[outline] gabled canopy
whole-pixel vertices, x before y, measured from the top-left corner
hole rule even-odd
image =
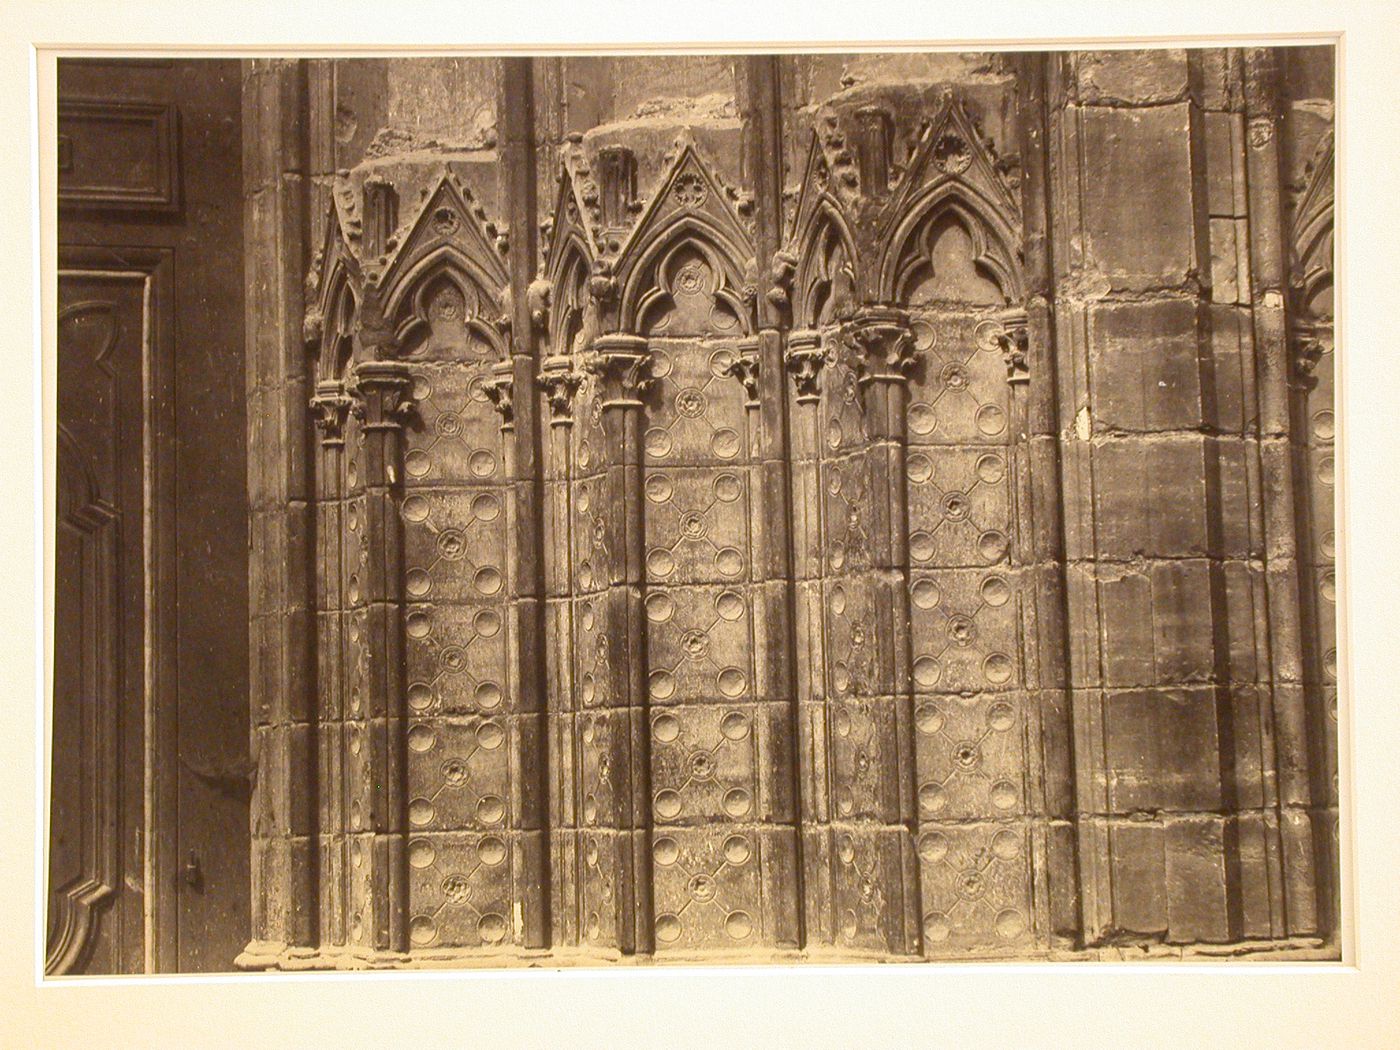
[[[473,203],[470,192],[456,175],[449,171],[441,176],[411,225],[408,233],[393,251],[386,266],[375,282],[386,318],[395,318],[423,282],[445,269],[459,272],[494,310],[499,312],[502,294],[510,281],[507,268],[480,206]]]
[[[909,253],[924,236],[929,225],[950,210],[964,227],[973,244],[975,264],[996,282],[1006,302],[1016,302],[1022,297],[1017,206],[977,128],[960,102],[949,96],[939,116],[931,123],[892,197],[883,210],[879,225],[881,250],[874,292],[880,301],[894,301],[910,266]]]
[[[619,252],[615,268],[621,295],[621,328],[633,332],[641,318],[643,304],[650,301],[666,274],[661,262],[685,241],[693,242],[716,267],[722,282],[716,290],[737,302],[743,285],[743,274],[755,254],[750,235],[730,203],[725,190],[688,135],[681,136],[676,157],[657,191]],[[739,311],[746,329],[751,322]]]

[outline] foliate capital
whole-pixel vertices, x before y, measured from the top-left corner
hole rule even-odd
[[[352,392],[355,396],[355,403],[351,406],[357,417],[363,419],[366,430],[398,429],[409,420],[417,407],[411,395],[412,377],[404,363],[393,361],[365,361],[357,365],[354,372]]]
[[[564,355],[555,355],[545,359],[536,381],[545,394],[549,406],[551,425],[571,425],[573,420],[573,407],[575,396],[583,380],[582,374],[575,369],[571,358]]]
[[[623,407],[640,407],[642,397],[654,381],[650,373],[651,355],[644,338],[622,334],[601,335],[594,340],[593,351],[585,358],[584,368],[599,379],[601,403],[604,408]]]
[[[1293,366],[1296,377],[1301,383],[1310,385],[1316,382],[1317,369],[1324,356],[1332,350],[1330,329],[1325,329],[1320,326],[1300,325],[1294,334],[1293,345]]]
[[[872,382],[905,383],[917,362],[913,333],[907,315],[904,311],[888,307],[865,307],[858,310],[839,330],[840,338],[855,354],[858,380],[862,388]]]
[[[513,393],[514,378],[512,362],[508,360],[493,364],[491,374],[483,383],[483,390],[501,417],[501,430],[506,431],[513,430],[514,422]]]
[[[820,374],[829,357],[821,333],[809,329],[790,333],[784,356],[785,364],[793,380],[796,392],[796,399],[799,404],[814,403],[820,399]]]
[[[974,337],[979,347],[984,347],[989,350],[1000,350],[1007,370],[1007,382],[1011,384],[1027,383],[1030,377],[1028,352],[1029,346],[1029,328],[1025,311],[1015,310],[978,324]]]
[[[759,380],[760,362],[756,340],[747,340],[736,349],[736,355],[725,369],[725,374],[739,380],[745,391],[746,407],[753,408],[760,404]]]
[[[314,415],[316,427],[321,431],[322,444],[328,447],[344,445],[344,426],[353,400],[346,392],[343,384],[337,381],[324,381],[317,384],[316,393],[310,401],[310,407]]]

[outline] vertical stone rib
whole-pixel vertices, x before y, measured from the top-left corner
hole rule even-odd
[[[793,704],[797,714],[796,750],[799,844],[803,874],[801,905],[803,946],[835,943],[829,887],[829,866],[823,860],[830,851],[823,845],[831,819],[831,778],[825,681],[822,536],[821,453],[821,371],[826,357],[820,332],[808,330],[786,333],[783,369],[794,378],[794,402],[787,412],[790,567],[793,632]],[[777,396],[788,399],[786,389]]]
[[[346,655],[343,534],[345,449],[344,432],[349,400],[340,377],[318,374],[312,406],[320,436],[320,451],[316,461],[315,547],[318,553],[318,593],[315,612],[317,726],[319,813],[318,833],[320,921],[320,944],[347,944],[346,905],[349,875],[346,773],[344,747],[345,698],[347,694]],[[322,181],[334,170],[334,68],[331,60],[307,60],[308,198],[309,246],[322,246],[326,240],[328,192]]]
[[[348,642],[345,635],[344,556],[344,424],[350,401],[339,381],[320,381],[313,404],[321,434],[316,497],[318,502],[316,546],[319,558],[317,614],[318,678],[319,821],[321,946],[346,944],[345,902],[348,873],[344,734],[345,698],[347,691],[345,653]]]
[[[803,848],[800,830],[802,805],[799,708],[796,685],[796,609],[793,579],[793,545],[790,425],[786,392],[783,320],[774,301],[771,265],[782,241],[782,110],[780,58],[773,55],[757,55],[746,58],[745,79],[747,108],[745,169],[754,193],[758,336],[750,359],[754,364],[745,380],[755,474],[753,578],[777,618],[777,633],[768,639],[768,652],[756,654],[766,682],[760,692],[789,706],[789,769],[776,773],[790,782],[794,803],[794,867],[790,874],[791,928],[778,931],[777,942],[784,946],[805,947]]]
[[[541,362],[538,381],[548,404],[548,438],[540,468],[545,483],[544,512],[544,550],[546,688],[548,711],[547,754],[548,800],[550,935],[554,945],[577,945],[583,937],[579,915],[582,905],[579,867],[578,812],[579,763],[575,724],[574,572],[574,539],[570,490],[574,477],[572,448],[573,402],[582,378],[574,371],[572,357],[555,354]]]
[[[1017,534],[1025,563],[1033,566],[1036,637],[1030,641],[1037,654],[1040,739],[1038,743],[1042,816],[1046,821],[1044,850],[1047,885],[1037,891],[1048,894],[1049,938],[1078,942],[1081,930],[1077,840],[1071,821],[1074,814],[1074,734],[1069,683],[1064,531],[1059,442],[1060,419],[1054,334],[1052,233],[1049,205],[1048,133],[1045,53],[1021,55],[1019,107],[1022,162],[1026,173],[1021,185],[1023,228],[1028,383],[1013,398],[1013,432],[1022,434],[1030,503]]]
[[[505,214],[510,233],[511,345],[509,413],[513,418],[513,432],[506,437],[512,461],[509,475],[514,497],[515,542],[509,547],[519,629],[515,661],[522,717],[538,720],[545,718],[544,487],[541,471],[543,432],[537,387],[539,345],[533,282],[538,260],[538,233],[532,60],[528,58],[500,59],[498,112],[500,165]],[[549,850],[545,844],[548,790],[547,734],[538,732],[521,735],[535,742],[534,752],[520,755],[519,827],[541,840],[525,854],[533,859],[522,882],[528,896],[523,903],[523,946],[538,949],[549,945]]]
[[[878,627],[874,633],[878,670],[867,686],[874,693],[882,692],[878,685],[888,682],[894,738],[894,758],[885,774],[896,782],[883,788],[882,821],[896,826],[900,841],[891,844],[898,863],[901,898],[886,930],[892,952],[917,955],[922,949],[920,873],[911,848],[919,830],[915,799],[918,789],[913,732],[913,701],[906,453],[909,373],[916,367],[916,353],[908,316],[900,309],[865,305],[841,328],[840,336],[852,353],[866,429],[864,474],[868,504],[868,584]],[[873,695],[870,699],[878,705],[883,698]]]
[[[370,825],[374,832],[371,861],[374,891],[372,945],[375,950],[393,955],[408,952],[407,787],[407,732],[404,682],[403,535],[398,500],[402,477],[401,427],[407,409],[411,378],[405,366],[397,362],[361,362],[353,372],[363,414],[366,539],[369,554],[366,576],[369,745],[374,767]]]
[[[252,810],[252,859],[253,939],[235,963],[252,969],[272,965],[290,945],[307,951],[316,943],[318,922],[315,839],[316,745],[307,727],[315,672],[312,611],[316,596],[311,523],[309,383],[301,333],[302,279],[306,264],[306,77],[302,62],[260,59],[243,64],[245,241],[250,247],[245,266],[248,318],[246,350],[249,387],[250,614],[252,751],[259,756],[259,774]]]
[[[612,498],[616,525],[611,535],[621,540],[621,552],[613,551],[607,568],[617,632],[609,638],[612,649],[612,695],[623,700],[625,741],[618,741],[618,757],[623,759],[626,787],[619,792],[618,805],[622,831],[617,854],[618,944],[623,954],[649,954],[654,950],[651,839],[652,809],[649,702],[644,604],[646,588],[642,444],[643,404],[640,397],[647,384],[649,356],[646,340],[636,336],[616,334],[597,337],[588,364],[597,377],[604,433],[608,442],[608,479],[604,489]]]
[[[1276,70],[1273,49],[1245,49],[1245,112],[1249,145],[1245,158],[1248,181],[1250,245],[1264,511],[1266,581],[1277,770],[1288,930],[1293,935],[1317,932],[1317,902],[1311,822],[1308,810],[1311,800],[1307,722],[1301,663],[1303,645],[1299,616],[1294,440],[1291,427],[1287,329],[1285,317],[1286,246],[1282,233]]]

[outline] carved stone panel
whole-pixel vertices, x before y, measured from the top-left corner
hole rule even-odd
[[[1227,897],[1253,931],[1276,918],[1240,885],[1281,881],[1266,744],[1268,691],[1287,692],[1261,657],[1278,596],[1251,574],[1261,553],[1247,498],[1243,392],[1236,435],[1207,434],[1194,292],[1104,300],[1142,278],[1135,255],[1099,282],[1076,239],[1052,275],[1042,240],[1048,182],[1044,114],[1003,68],[976,87],[853,81],[803,110],[744,116],[746,132],[807,140],[790,189],[746,138],[744,174],[769,200],[727,183],[680,118],[566,135],[553,164],[552,214],[539,217],[515,170],[500,172],[511,224],[497,225],[465,172],[485,170],[489,157],[374,159],[336,180],[305,333],[316,356],[319,718],[320,951],[343,965],[412,965],[544,950],[590,961],[696,959],[723,953],[902,960],[1022,957],[1103,947],[1104,937],[1218,936]],[[1331,482],[1330,315],[1324,317],[1323,221],[1308,211],[1295,299],[1297,412],[1305,421],[1316,614],[1336,596],[1322,488]],[[1196,471],[1198,493],[1169,507],[1136,450]],[[1336,670],[1328,617],[1316,615],[1314,691]],[[1126,118],[1116,107],[1077,103],[1084,127]],[[500,157],[546,154],[515,126]],[[521,221],[536,218],[543,244],[516,255]],[[788,87],[757,59],[743,67],[780,96]],[[1221,490],[1206,492],[1203,463],[1219,450]],[[1152,332],[1113,326],[1131,314]]]
[[[777,612],[754,582],[754,545],[750,527],[755,478],[744,388],[731,377],[736,347],[712,341],[658,338],[649,342],[655,384],[648,394],[643,479],[646,551],[646,643],[651,735],[657,952],[773,945],[791,941],[791,872],[796,868],[791,783],[792,742],[786,735],[787,706],[765,681],[764,652],[779,645]],[[722,335],[733,323],[709,313],[710,325]],[[709,269],[696,264],[696,281],[708,287]]]

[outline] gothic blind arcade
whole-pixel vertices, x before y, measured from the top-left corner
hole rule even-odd
[[[1335,953],[1336,829],[1332,525],[1330,53],[1324,49],[1045,53],[247,62],[244,101],[252,533],[253,923],[243,967],[390,966],[555,959],[1096,957],[1255,950]]]

